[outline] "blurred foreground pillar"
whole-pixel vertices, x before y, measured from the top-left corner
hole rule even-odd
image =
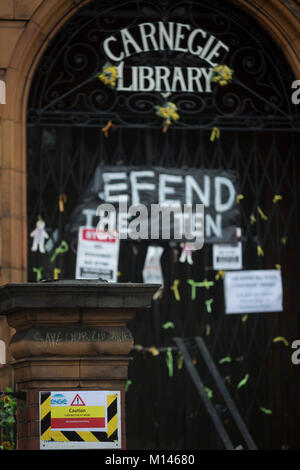
[[[112,283],[84,280],[63,281],[17,284],[9,284],[0,288],[0,314],[6,315],[8,324],[16,330],[10,344],[10,351],[15,360],[12,364],[14,369],[15,381],[17,391],[26,392],[26,400],[18,402],[17,435],[17,449],[21,449],[112,448],[125,448],[125,396],[124,389],[127,378],[130,351],[134,343],[132,335],[126,326],[138,310],[150,307],[153,294],[158,290],[158,285],[126,283]]]

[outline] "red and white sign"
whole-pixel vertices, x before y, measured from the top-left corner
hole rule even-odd
[[[85,404],[79,394],[76,394],[76,395],[73,400],[71,404],[71,406],[85,406]]]
[[[81,393],[71,392],[51,392],[51,429],[58,431],[68,430],[78,431],[76,430],[97,431],[107,431],[107,419],[106,415],[107,411],[106,393],[94,391],[84,392],[79,392]]]
[[[111,282],[117,282],[120,240],[116,235],[106,232],[100,231],[94,228],[79,227],[76,266],[76,279],[97,279],[101,278]]]

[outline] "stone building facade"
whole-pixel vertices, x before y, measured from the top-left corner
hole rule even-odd
[[[0,176],[1,180],[0,207],[0,284],[27,282],[27,204],[26,200],[27,190],[26,157],[26,111],[31,82],[40,59],[54,36],[73,15],[89,4],[92,0],[0,0],[0,78],[6,84],[6,104],[0,104]],[[242,9],[253,19],[271,36],[283,53],[294,73],[295,79],[300,78],[300,0],[230,0],[237,6]],[[13,382],[9,366],[2,364],[0,368],[0,390]],[[0,339],[7,345],[11,334],[4,318],[0,316]],[[2,347],[1,363],[6,363],[11,359],[8,352]]]

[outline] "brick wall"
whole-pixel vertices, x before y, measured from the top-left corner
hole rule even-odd
[[[39,391],[35,390],[29,390],[27,393],[27,400],[18,400],[17,409],[17,450],[40,450],[39,422]]]

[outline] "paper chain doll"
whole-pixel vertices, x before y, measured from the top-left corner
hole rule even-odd
[[[189,243],[184,243],[183,246],[180,258],[179,259],[180,262],[183,263],[187,261],[191,266],[193,263],[192,256],[192,252],[194,249],[194,245]],[[182,247],[182,244],[181,245]]]
[[[31,250],[31,251],[35,251],[39,250],[41,253],[45,253],[45,248],[44,246],[45,240],[49,238],[49,236],[45,230],[44,231],[45,224],[44,220],[39,216],[36,224],[36,228],[31,232],[30,236],[33,237],[33,244]]]

